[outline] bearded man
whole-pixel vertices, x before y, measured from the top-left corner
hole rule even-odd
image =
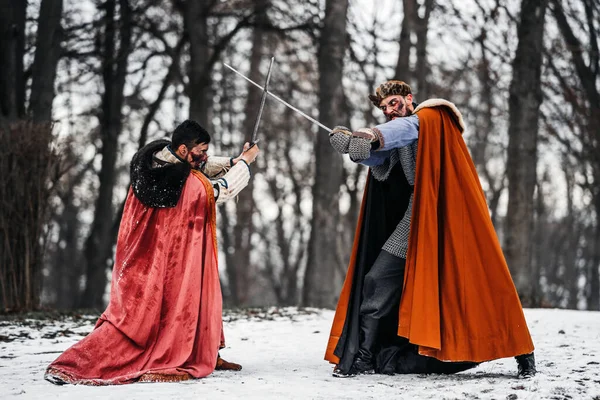
[[[369,98],[385,115],[387,122],[372,128],[364,128],[353,132],[344,127],[335,127],[330,136],[330,143],[340,154],[349,154],[350,160],[370,167],[347,275],[338,303],[325,358],[336,365],[333,376],[340,377],[377,373],[452,373],[471,368],[484,361],[516,356],[519,378],[532,377],[536,373],[532,341],[518,296],[492,224],[484,195],[473,163],[462,137],[464,126],[462,116],[454,104],[442,99],[430,99],[418,105],[414,103],[410,85],[393,79],[380,85]]]
[[[218,272],[215,205],[235,197],[250,181],[250,165],[259,152],[259,147],[246,144],[242,153],[236,158],[207,156],[211,135],[197,123],[189,120],[179,125],[173,133],[172,142],[161,140],[150,143],[136,153],[131,162],[131,183],[120,226],[112,277],[110,302],[91,333],[60,355],[47,369],[45,377],[49,382],[96,385],[121,384],[136,382],[179,381],[207,376],[215,369],[242,369],[239,365],[221,360],[217,353],[224,344],[222,317],[222,298]]]

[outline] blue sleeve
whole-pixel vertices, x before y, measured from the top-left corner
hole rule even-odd
[[[369,166],[369,167],[374,166],[380,165],[384,163],[385,159],[389,157],[390,153],[390,151],[371,151],[370,156],[369,158],[364,160],[360,162],[361,164]]]
[[[417,114],[412,115],[407,117],[397,118],[393,120],[377,126],[374,129],[378,135],[380,140],[380,146],[377,152],[372,153],[375,154],[389,150],[407,146],[414,142],[418,139],[419,121]]]

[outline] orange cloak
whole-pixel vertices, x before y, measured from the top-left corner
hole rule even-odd
[[[530,353],[534,348],[519,299],[490,217],[485,197],[475,168],[452,110],[444,106],[418,109],[420,125],[412,216],[402,298],[400,304],[398,334],[418,346],[420,354],[433,357],[443,361],[469,361],[478,362]],[[337,364],[340,360],[334,353],[345,324],[353,281],[357,252],[364,214],[365,198],[363,200],[348,270],[338,303],[325,356],[326,360]]]

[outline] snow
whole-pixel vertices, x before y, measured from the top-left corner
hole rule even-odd
[[[44,370],[60,353],[92,329],[95,315],[77,319],[0,321],[0,398],[5,399],[201,399],[232,399],[494,399],[600,399],[600,312],[593,312],[547,309],[526,309],[525,314],[536,346],[537,376],[529,380],[516,379],[516,363],[514,359],[505,359],[484,363],[476,368],[454,375],[445,376],[431,375],[362,376],[344,379],[331,377],[332,365],[322,360],[334,312],[330,310],[274,308],[260,311],[225,312],[224,319],[227,348],[221,351],[222,358],[244,365],[240,372],[218,371],[203,379],[178,383],[141,383],[118,386],[93,387],[77,385],[56,386],[43,379]]]

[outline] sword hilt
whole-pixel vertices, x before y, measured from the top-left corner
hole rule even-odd
[[[255,141],[251,142],[250,143],[249,147],[243,151],[247,151],[256,145],[260,140],[261,139],[256,139]]]

